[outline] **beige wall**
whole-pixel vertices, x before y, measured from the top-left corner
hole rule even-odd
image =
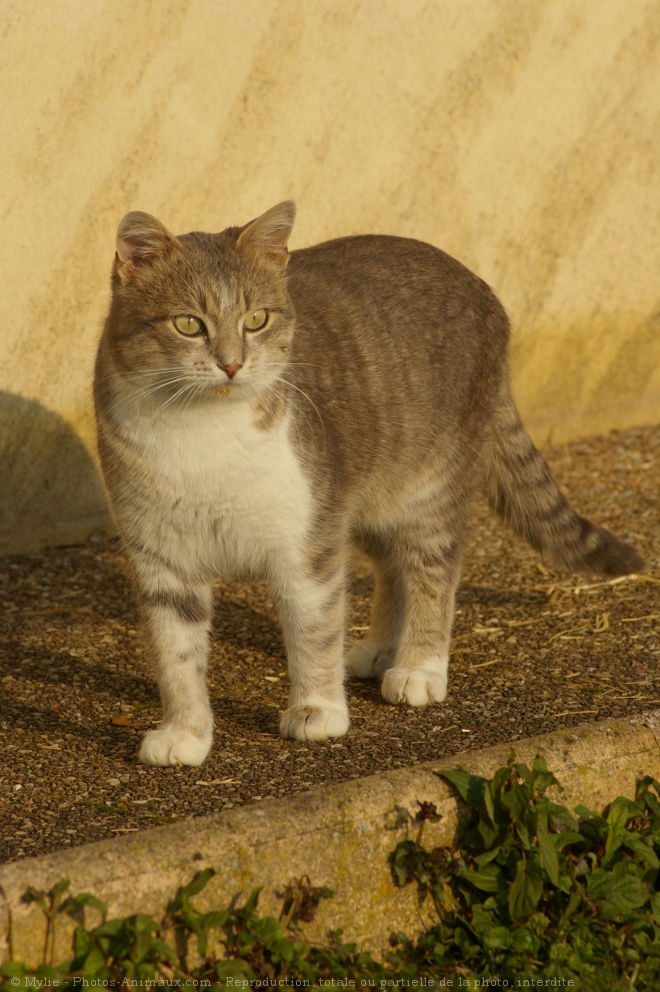
[[[539,442],[660,420],[660,5],[654,0],[297,0],[0,0],[0,113],[3,237],[0,270],[4,315],[0,321],[0,548],[22,551],[41,542],[75,540],[99,522],[103,499],[94,467],[90,383],[94,349],[105,306],[116,224],[128,209],[147,209],[176,231],[240,224],[282,198],[295,197],[300,207],[293,248],[341,234],[376,231],[423,237],[457,256],[493,285],[514,319],[515,389],[524,415]]]

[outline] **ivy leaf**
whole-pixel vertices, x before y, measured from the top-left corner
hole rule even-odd
[[[475,856],[473,861],[480,866],[484,866],[495,860],[503,850],[502,844]]]
[[[489,892],[497,892],[501,885],[501,870],[498,865],[489,864],[484,866],[477,871],[469,870],[462,874],[462,878],[473,886],[482,891]]]
[[[21,962],[13,960],[0,965],[0,977],[17,978],[25,978],[27,974],[26,966]],[[17,981],[12,982],[12,986],[19,987],[20,983]]]
[[[106,963],[106,957],[99,947],[93,947],[85,957],[81,969],[87,974],[96,974],[103,968]]]
[[[207,867],[206,869],[196,872],[191,881],[186,885],[180,888],[175,899],[184,900],[188,899],[202,890],[216,873],[213,868]]]
[[[81,910],[88,906],[97,910],[104,921],[107,914],[107,904],[99,898],[88,892],[84,892],[74,896],[68,897],[63,904],[59,907],[59,911],[67,914],[73,916]]]
[[[521,860],[518,864],[516,876],[509,890],[508,903],[509,913],[512,920],[518,920],[529,916],[534,912],[543,893],[543,883],[540,877],[529,869],[525,861]]]
[[[484,946],[492,950],[499,950],[509,948],[511,941],[510,929],[494,921],[493,915],[477,904],[473,910],[471,926]]]
[[[624,871],[608,871],[602,868],[596,868],[586,877],[587,894],[596,904],[606,919],[617,919],[622,915],[642,907],[650,898],[651,892],[649,887],[641,879],[625,871],[625,864],[615,866],[624,869]]]
[[[509,810],[516,832],[524,849],[529,850],[531,846],[531,842],[527,818],[530,806],[531,795],[527,788],[513,782],[510,788],[501,798],[501,806]]]
[[[614,856],[621,846],[625,844],[628,834],[626,827],[629,820],[643,812],[637,803],[623,797],[618,797],[609,806],[607,818],[607,834],[603,864],[604,868],[611,863]]]
[[[551,786],[561,787],[555,776],[548,769],[545,759],[541,756],[537,754],[532,767],[533,775],[531,785],[535,792],[543,792]]]
[[[217,910],[215,911],[211,911],[204,916],[205,921],[207,928],[216,928],[223,927],[226,923],[230,912],[226,910]]]
[[[636,799],[648,805],[653,813],[658,807],[658,799],[660,796],[660,783],[651,776],[646,775],[639,781],[636,793]],[[650,792],[651,787],[656,792],[655,796]]]
[[[403,887],[416,878],[420,853],[421,849],[417,843],[410,839],[406,839],[398,844],[395,850],[390,856],[390,864],[395,884],[399,887]]]
[[[547,812],[539,810],[536,818],[537,820],[536,829],[538,844],[538,848],[541,864],[553,885],[559,886],[559,862],[557,850],[548,829],[548,821]]]
[[[461,768],[452,770],[439,772],[439,776],[451,784],[459,794],[471,807],[480,811],[486,811],[485,793],[488,785],[487,779],[473,775]]]
[[[589,839],[597,839],[605,843],[608,831],[608,824],[605,818],[581,805],[575,806],[575,812],[580,819],[580,828],[582,833]]]
[[[653,895],[650,901],[652,914],[654,919],[657,924],[660,924],[660,892]]]
[[[624,843],[627,848],[636,854],[652,868],[656,869],[660,867],[660,860],[656,854],[651,844],[649,843],[638,834],[627,832],[627,836]]]
[[[508,774],[508,769],[504,768],[495,774],[492,783],[479,776],[472,775],[463,769],[457,769],[438,772],[439,777],[445,780],[454,787],[463,800],[479,814],[479,821],[466,839],[467,845],[486,850],[499,840],[500,828],[495,821],[495,803],[498,792],[496,779],[501,772]]]
[[[515,821],[522,821],[526,815],[530,802],[530,795],[527,789],[514,782],[509,790],[502,796],[501,805],[510,810],[512,817]]]
[[[568,847],[578,843],[584,845],[585,839],[582,834],[572,831],[566,831],[556,835],[555,843],[557,851],[563,851],[565,847]]]

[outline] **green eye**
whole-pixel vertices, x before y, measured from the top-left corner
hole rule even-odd
[[[243,324],[244,328],[249,331],[255,331],[264,327],[268,320],[269,315],[267,309],[256,309],[245,316]]]
[[[201,320],[193,316],[186,315],[175,317],[173,321],[176,328],[179,332],[187,336],[193,336],[202,333],[205,329],[204,325]]]

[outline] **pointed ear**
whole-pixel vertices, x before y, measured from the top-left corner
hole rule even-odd
[[[129,281],[135,267],[151,263],[157,256],[162,254],[176,243],[175,239],[159,221],[149,214],[141,211],[134,211],[127,214],[119,224],[116,242],[116,270],[123,281]]]
[[[283,267],[288,263],[288,251],[287,244],[294,222],[296,211],[295,203],[291,201],[285,201],[275,206],[245,226],[238,238],[237,246],[252,248],[264,253],[270,260]]]

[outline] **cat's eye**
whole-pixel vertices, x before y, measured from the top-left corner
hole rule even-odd
[[[203,322],[196,317],[189,315],[175,317],[173,320],[174,325],[179,332],[187,336],[194,336],[203,333],[205,329]]]
[[[262,329],[268,321],[269,315],[268,310],[261,308],[249,312],[244,319],[243,324],[244,328],[249,331],[256,331]]]

